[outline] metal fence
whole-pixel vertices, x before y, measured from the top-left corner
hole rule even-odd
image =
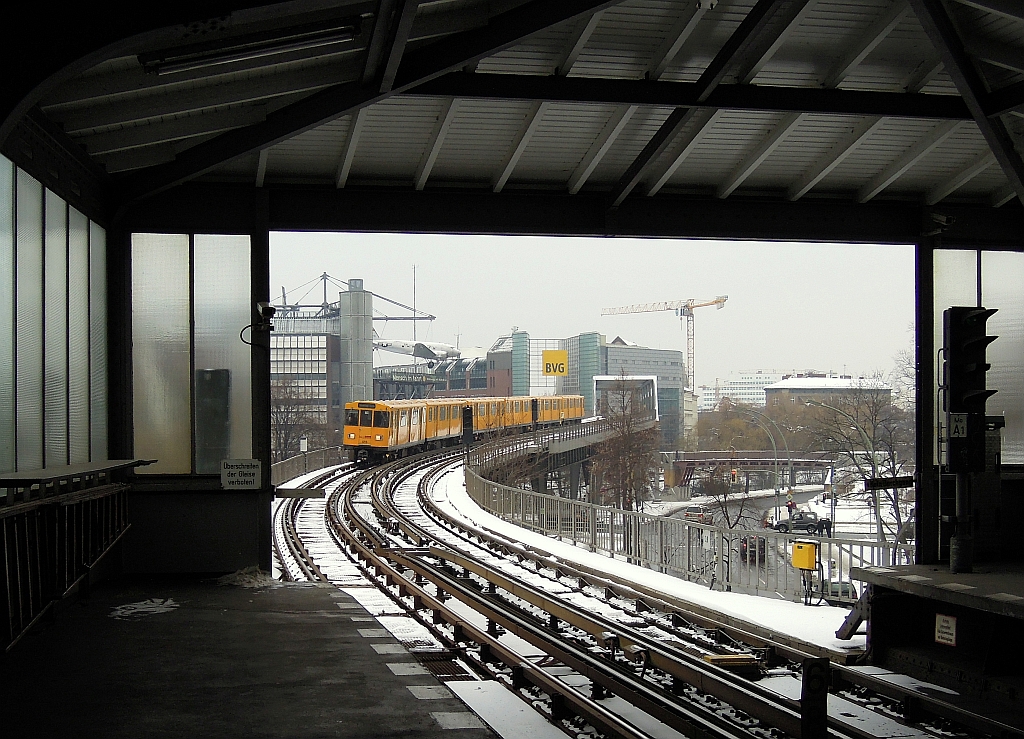
[[[312,471],[326,467],[337,465],[347,460],[342,447],[337,446],[299,454],[271,465],[271,485],[278,485]]]
[[[466,488],[476,503],[493,514],[532,531],[569,540],[602,554],[712,587],[797,600],[804,597],[803,573],[790,565],[793,542],[813,540],[820,550],[821,571],[814,576],[815,589],[828,595],[829,601],[854,602],[863,583],[850,580],[851,568],[912,562],[912,548],[908,545],[894,550],[892,545],[866,540],[779,533],[772,530],[729,529],[680,519],[618,509],[498,484],[485,478],[488,468],[505,465],[515,456],[529,454],[542,445],[542,439],[527,435],[515,439],[498,441],[469,452],[466,470]]]

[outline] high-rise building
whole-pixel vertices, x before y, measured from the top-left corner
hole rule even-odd
[[[785,376],[783,372],[776,370],[750,370],[740,372],[737,376],[731,377],[723,381],[719,380],[712,386],[700,386],[698,412],[714,411],[723,399],[727,398],[735,403],[754,406],[765,406],[764,388],[779,381]]]

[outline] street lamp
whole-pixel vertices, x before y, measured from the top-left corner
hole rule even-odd
[[[787,453],[789,480],[789,486],[792,487],[795,483],[792,455],[784,434],[779,426],[768,415],[749,408],[744,408],[743,411],[757,416],[768,421],[778,432],[783,441],[785,449]]]
[[[806,406],[814,405],[828,409],[840,414],[850,421],[860,434],[870,455],[871,477],[877,479],[877,464],[874,446],[868,435],[852,415],[836,407],[811,399],[806,399]],[[886,542],[881,520],[878,496],[876,492],[871,491],[872,501],[876,523],[876,537],[878,541]],[[833,496],[835,483],[833,474]]]
[[[779,477],[778,462],[779,464],[777,445],[770,430],[757,416],[761,414],[756,414],[745,409],[740,412],[751,413],[750,417],[766,432],[772,445],[774,457],[774,479],[773,477],[775,492],[775,511],[774,515],[776,523],[779,518],[779,484],[778,486]]]

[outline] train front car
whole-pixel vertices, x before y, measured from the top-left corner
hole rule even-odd
[[[345,407],[345,419],[343,444],[351,461],[363,463],[375,462],[385,457],[391,445],[392,427],[392,411],[385,402],[368,401],[348,402]]]

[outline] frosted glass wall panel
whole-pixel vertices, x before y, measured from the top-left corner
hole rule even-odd
[[[68,434],[67,275],[67,207],[65,202],[51,191],[45,190],[44,294],[44,455],[46,467],[68,465]]]
[[[68,388],[69,463],[74,464],[89,462],[89,407],[90,403],[89,372],[89,258],[88,221],[85,216],[73,209],[69,209],[68,228]]]
[[[132,262],[134,433],[135,457],[159,460],[156,464],[139,468],[140,473],[187,473],[191,472],[190,357],[189,238],[185,235],[132,234]]]
[[[251,322],[250,243],[248,236],[195,234],[194,239],[194,272],[196,473],[219,473],[221,460],[225,458],[250,458],[252,452],[250,347],[241,341],[238,334]]]
[[[15,172],[13,163],[0,155],[0,473],[15,470],[15,386],[14,363],[14,310],[15,300],[14,277],[14,182]]]
[[[89,238],[89,282],[90,286],[89,309],[90,433],[90,461],[106,460],[108,456],[108,384],[106,238],[105,230],[94,223],[90,223]]]
[[[988,321],[988,334],[1000,337],[987,348],[987,360],[992,366],[986,378],[988,388],[999,391],[987,401],[986,414],[1004,416],[1006,425],[1002,433],[1002,462],[1009,464],[1024,464],[1024,375],[1020,370],[1024,362],[1024,254],[1012,252],[982,252],[982,302],[985,307],[999,309]]]
[[[17,469],[22,470],[35,470],[43,467],[43,191],[39,182],[19,169],[16,180],[17,191],[16,250],[17,273],[16,296],[17,315],[16,332]]]
[[[970,250],[935,250],[933,266],[934,284],[934,312],[933,337],[936,354],[932,357],[935,382],[933,393],[934,399],[941,377],[941,369],[937,356],[943,344],[942,315],[945,309],[952,306],[970,306],[977,305],[977,270],[978,252]],[[937,448],[938,429],[934,426],[937,416],[933,416],[933,435],[932,439],[933,461],[938,463]],[[940,404],[936,410],[940,416],[942,409]]]

